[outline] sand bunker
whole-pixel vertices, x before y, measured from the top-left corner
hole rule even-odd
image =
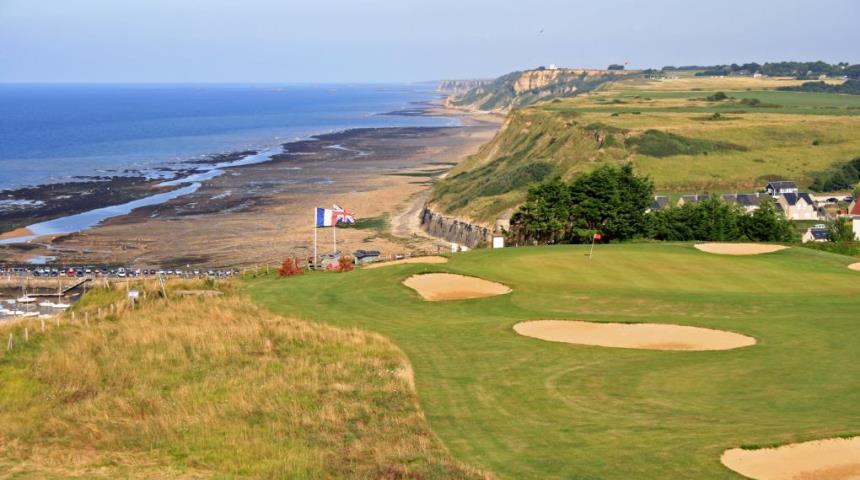
[[[715,254],[734,255],[755,255],[775,252],[789,248],[781,245],[750,243],[703,243],[701,244],[696,244],[695,248],[702,251]]]
[[[500,295],[510,293],[511,289],[502,284],[474,277],[444,273],[431,273],[411,276],[404,281],[404,285],[417,291],[425,300],[432,301],[452,300],[478,298]]]
[[[776,448],[749,450],[736,448],[725,451],[720,459],[726,467],[744,476],[758,480],[822,479],[839,480],[860,479],[860,436],[847,439],[828,439],[787,445]]]
[[[521,335],[549,341],[608,347],[659,350],[683,350],[690,351],[725,350],[749,346],[757,343],[754,338],[736,333],[697,327],[663,324],[630,324],[556,320],[538,320],[518,323],[512,328]]]
[[[448,261],[447,257],[437,256],[423,256],[419,257],[414,257],[391,261],[369,264],[362,268],[370,269],[403,264],[438,264],[447,263]]]
[[[852,270],[859,271],[860,271],[860,262],[856,263],[855,263],[848,265],[848,268]]]

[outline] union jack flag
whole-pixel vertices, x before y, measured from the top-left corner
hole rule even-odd
[[[352,224],[355,222],[353,213],[347,211],[341,207],[334,203],[332,208],[333,222],[334,224],[339,223]]]

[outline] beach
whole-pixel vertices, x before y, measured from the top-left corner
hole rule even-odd
[[[445,248],[445,244],[420,232],[417,213],[430,183],[491,138],[502,121],[497,117],[421,105],[409,114],[456,117],[461,125],[453,127],[404,127],[352,129],[283,144],[284,153],[274,154],[268,161],[230,166],[215,176],[206,175],[213,166],[257,152],[242,152],[201,160],[207,166],[201,170],[182,172],[183,181],[167,182],[116,176],[117,181],[130,183],[136,190],[105,187],[109,191],[128,192],[130,198],[145,192],[168,192],[195,186],[192,191],[158,204],[145,205],[80,232],[45,235],[25,243],[0,245],[0,263],[25,263],[40,256],[50,256],[65,264],[122,264],[130,266],[244,266],[267,263],[276,264],[289,255],[305,259],[313,252],[313,208],[330,206],[335,203],[354,213],[359,222],[356,228],[337,228],[337,249],[348,254],[357,249],[380,250],[384,256],[422,252],[433,253]],[[320,254],[333,250],[331,228],[317,231]],[[81,212],[80,202],[70,204],[69,214]],[[46,204],[56,208],[57,202],[41,199]],[[34,233],[18,230],[17,235]]]

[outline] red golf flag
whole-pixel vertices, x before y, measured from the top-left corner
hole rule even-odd
[[[594,236],[594,240],[597,241],[601,240],[602,237],[600,233],[595,233]]]

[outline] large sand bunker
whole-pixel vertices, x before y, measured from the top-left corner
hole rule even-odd
[[[404,264],[438,264],[447,263],[448,261],[447,257],[437,256],[423,256],[419,257],[414,257],[391,261],[367,264],[364,268],[369,269]]]
[[[725,451],[721,458],[722,463],[732,470],[744,476],[758,480],[781,480],[804,479],[813,480],[818,479],[839,480],[860,479],[860,436],[846,439],[837,438],[786,445],[782,447],[751,450],[736,448]]]
[[[505,294],[511,292],[510,288],[502,284],[474,277],[444,273],[433,273],[429,274],[414,275],[406,279],[403,284],[417,291],[425,300],[432,301],[468,299],[485,297]]]
[[[512,328],[521,335],[549,341],[608,347],[659,350],[683,350],[690,351],[725,350],[749,346],[757,343],[754,338],[736,333],[697,327],[663,324],[637,324],[605,323],[559,320],[538,320],[518,323]]]
[[[859,271],[860,271],[860,262],[856,263],[855,263],[848,265],[848,268],[852,270]]]
[[[703,243],[694,245],[696,249],[709,253],[729,255],[756,255],[760,254],[771,253],[789,248],[781,245],[750,243]]]

